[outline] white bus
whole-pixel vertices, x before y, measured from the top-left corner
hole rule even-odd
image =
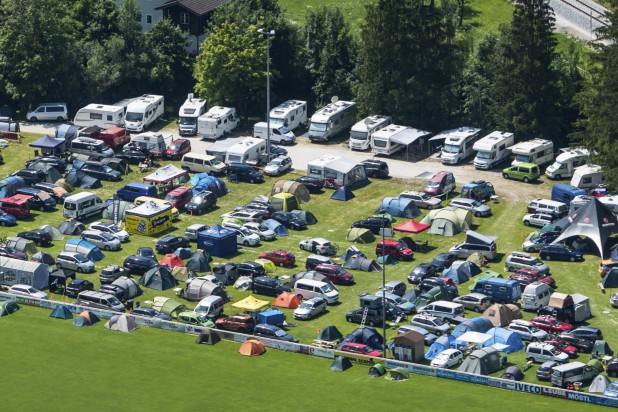
[[[209,111],[198,118],[198,127],[197,132],[199,137],[205,139],[210,139],[215,140],[229,133],[237,127],[240,121],[235,109],[233,108],[217,106],[213,106]]]
[[[442,164],[449,164],[454,165],[467,158],[473,155],[474,151],[473,148],[474,144],[479,137],[481,129],[469,127],[462,127],[460,128],[441,132],[440,135],[445,135],[445,142],[441,152],[441,160]]]
[[[366,150],[370,148],[371,137],[374,132],[387,126],[392,122],[391,117],[380,115],[371,115],[353,125],[350,134],[349,146],[351,150]]]
[[[348,101],[335,101],[336,102],[327,105],[316,112],[311,118],[308,134],[310,141],[327,141],[332,137],[350,128],[354,124],[356,111],[356,103]]]
[[[197,125],[198,117],[205,113],[207,106],[207,101],[204,99],[194,98],[194,94],[190,93],[187,99],[179,110],[179,134],[182,136],[193,136],[197,134]]]
[[[125,121],[127,131],[134,132],[142,132],[149,126],[155,122],[158,118],[164,114],[164,97],[159,95],[144,95],[135,99],[129,103],[126,110]]]
[[[477,152],[476,156],[474,160],[474,165],[476,169],[490,169],[509,158],[511,154],[511,147],[514,143],[514,134],[509,132],[494,131],[476,142],[473,147],[473,150]]]
[[[514,166],[521,163],[532,163],[540,166],[552,162],[554,159],[554,146],[552,141],[541,139],[531,139],[533,140],[518,143],[511,148],[515,158],[510,165]]]
[[[307,119],[307,102],[298,100],[289,100],[270,110],[270,123],[271,127],[276,126],[284,126],[291,130],[298,128],[302,124],[306,123]]]
[[[372,153],[373,152],[380,155],[391,155],[405,148],[409,145],[417,141],[421,138],[431,136],[430,132],[424,131],[409,127],[391,124],[373,133],[371,140]]]
[[[124,127],[124,107],[99,104],[89,104],[78,111],[75,116],[73,123],[75,125],[81,127],[97,126],[103,129],[105,129],[116,126],[120,127]]]
[[[547,167],[545,173],[549,178],[559,179],[573,176],[574,168],[588,164],[590,161],[590,154],[588,150],[583,148],[577,148],[573,149],[559,149],[562,153],[558,155],[554,163]]]

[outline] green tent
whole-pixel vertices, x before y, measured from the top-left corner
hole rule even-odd
[[[595,369],[600,373],[604,371],[604,367],[601,361],[600,360],[595,358],[596,359],[592,359],[586,364],[589,366]]]
[[[371,376],[376,377],[383,376],[386,372],[386,370],[382,364],[378,363],[375,363],[370,369],[369,367],[368,375]]]
[[[407,380],[411,377],[407,369],[401,367],[397,367],[388,371],[389,372],[385,377],[386,379],[399,381],[403,380]]]
[[[154,297],[152,308],[160,312],[168,315],[173,318],[177,318],[180,312],[189,310],[185,305],[181,303],[170,298],[162,297]]]
[[[285,211],[300,210],[300,203],[295,195],[288,193],[277,193],[270,198],[270,203],[275,211]]]
[[[0,317],[5,316],[7,316],[15,312],[20,309],[20,306],[14,301],[2,301],[4,302],[0,302]]]
[[[352,242],[364,244],[371,243],[375,241],[375,237],[371,230],[364,228],[350,228],[348,231],[346,240]]]

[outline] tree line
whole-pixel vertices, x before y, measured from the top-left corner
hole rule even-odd
[[[123,0],[118,7],[113,0],[3,0],[0,6],[0,99],[18,102],[23,109],[39,101],[63,100],[75,108],[92,101],[107,103],[143,93],[164,94],[169,101],[178,103],[190,90],[214,104],[235,106],[243,116],[265,116],[266,40],[257,29],[276,30],[270,45],[272,103],[276,104],[290,98],[308,100],[315,108],[329,102],[332,96],[357,101],[360,115],[383,114],[392,116],[395,122],[435,132],[464,125],[514,132],[518,139],[541,138],[553,140],[558,147],[574,144],[584,145],[595,151],[595,161],[604,166],[608,183],[618,182],[616,169],[614,95],[618,95],[615,66],[618,61],[616,14],[608,14],[611,25],[598,33],[605,42],[597,44],[586,70],[581,69],[582,59],[573,46],[558,54],[553,13],[547,0],[515,0],[512,20],[474,42],[462,26],[464,0],[379,0],[366,6],[366,18],[355,37],[339,9],[323,7],[310,10],[302,27],[288,21],[276,0],[232,0],[215,10],[198,56],[187,55],[188,35],[166,18],[157,22],[149,33],[142,32],[139,22],[140,10],[135,0]]]

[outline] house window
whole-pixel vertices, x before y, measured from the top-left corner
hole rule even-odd
[[[146,23],[148,24],[152,24],[152,15],[146,15]]]
[[[180,23],[184,25],[188,25],[189,23],[189,13],[183,12],[181,12],[180,15]]]

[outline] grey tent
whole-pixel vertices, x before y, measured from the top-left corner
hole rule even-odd
[[[398,381],[404,380],[408,380],[410,378],[410,374],[409,371],[404,368],[400,367],[395,367],[397,368],[390,369],[385,377],[386,379]]]
[[[373,243],[375,241],[375,237],[370,229],[362,228],[356,228],[354,227],[349,229],[347,235],[346,240],[352,242],[363,244],[369,243]]]
[[[44,172],[45,176],[45,182],[50,183],[54,183],[63,177],[57,169],[50,165],[46,163],[37,161],[28,166],[28,169],[33,170],[39,170]]]
[[[55,134],[56,139],[62,139],[66,142],[71,142],[78,135],[79,127],[74,125],[68,124],[62,124],[57,127]]]
[[[600,281],[600,285],[602,289],[611,289],[618,288],[618,268],[611,268]]]
[[[506,368],[505,372],[502,374],[500,378],[510,380],[520,381],[524,379],[524,375],[520,368],[516,366],[513,365]]]
[[[125,299],[132,299],[138,296],[142,295],[142,291],[137,281],[131,277],[125,276],[121,276],[112,282],[112,284],[120,287],[125,290]]]
[[[229,298],[222,287],[206,279],[195,278],[190,280],[184,292],[184,296],[186,300],[193,301],[198,301],[206,297],[213,295],[220,296],[225,301],[229,301]]]
[[[380,205],[376,211],[376,213],[387,213],[393,216],[414,219],[422,214],[416,203],[412,199],[404,197],[384,197]]]
[[[103,158],[99,160],[102,164],[107,165],[114,170],[119,172],[124,175],[129,173],[132,171],[128,163],[125,159],[115,157],[110,158]]]
[[[34,242],[30,240],[20,237],[16,236],[12,236],[7,238],[6,246],[11,247],[30,256],[38,252],[38,250]]]
[[[213,269],[213,274],[222,285],[230,285],[234,284],[238,277],[238,272],[236,263],[228,262],[226,263],[220,264]]]
[[[277,221],[273,219],[268,219],[263,222],[263,223],[267,228],[275,232],[275,234],[279,237],[288,236],[288,231],[286,227],[284,225]]]
[[[119,219],[125,221],[126,211],[130,210],[136,207],[133,203],[121,200],[119,202]],[[103,209],[102,218],[107,219],[112,219],[114,215],[113,210],[114,212],[114,203],[110,201],[110,203],[107,207]]]
[[[591,393],[604,393],[607,388],[611,383],[608,377],[604,375],[598,374],[591,383],[588,391]]]
[[[146,272],[139,280],[139,283],[144,286],[152,289],[161,290],[166,290],[174,287],[178,285],[178,281],[173,277],[167,268],[163,267],[154,267]]]
[[[299,182],[292,180],[277,180],[273,185],[270,194],[271,197],[276,194],[281,193],[289,193],[295,195],[301,203],[306,203],[310,201],[311,197],[309,192],[305,185]]]
[[[49,266],[46,264],[26,261],[0,256],[0,282],[3,282],[7,284],[23,284],[30,285],[37,289],[44,289],[48,287],[49,281]]]
[[[55,184],[63,189],[68,193],[70,193],[74,191],[75,189],[73,185],[64,178],[62,178],[55,182]]]
[[[446,208],[430,210],[427,214],[421,221],[421,223],[432,225],[431,226],[428,233],[446,236],[453,236],[463,231],[471,229],[475,222],[473,214],[469,211],[460,208],[444,207]]]
[[[591,353],[591,357],[594,358],[602,358],[605,356],[611,356],[613,355],[613,351],[605,340],[596,340],[594,343],[593,349]]]
[[[368,375],[374,377],[378,377],[383,376],[386,372],[386,370],[382,364],[378,363],[375,364],[369,368]]]
[[[327,327],[320,331],[320,332],[317,337],[318,340],[333,342],[338,342],[342,340],[343,336],[336,326],[327,326]]]
[[[203,329],[196,339],[196,344],[201,344],[214,345],[220,341],[221,339],[217,331],[213,329],[207,328],[208,329]]]
[[[343,344],[350,342],[359,343],[364,344],[373,349],[378,350],[383,350],[384,340],[382,336],[375,328],[371,327],[362,327],[356,329],[345,337],[339,346],[339,350]]]
[[[185,264],[185,267],[197,273],[201,273],[208,272],[212,270],[209,262],[211,259],[210,255],[206,252],[200,249],[193,253],[193,254]]]
[[[345,262],[343,266],[344,268],[354,270],[359,270],[369,272],[377,272],[382,270],[381,266],[374,260],[364,257],[360,255],[351,255]]]
[[[489,375],[501,369],[501,357],[499,352],[497,349],[490,347],[480,349],[476,350],[469,355],[458,369],[459,371],[481,375]]]
[[[84,173],[81,170],[73,169],[68,172],[65,178],[73,187],[78,187],[86,189],[93,189],[102,187],[100,180]]]
[[[139,328],[134,317],[126,314],[114,314],[104,326],[106,328],[111,330],[129,333]]]
[[[61,233],[71,235],[77,235],[81,234],[85,229],[86,231],[84,224],[74,219],[68,219],[60,224],[58,228]]]
[[[358,255],[364,257],[366,257],[358,248],[352,245],[353,246],[348,247],[346,250],[340,257],[342,260],[347,261],[351,256]]]
[[[177,281],[182,282],[183,282],[189,279],[197,276],[195,272],[192,270],[185,267],[177,266],[172,268],[171,269],[171,273]]]
[[[455,261],[451,266],[451,268],[457,269],[461,271],[466,274],[469,278],[477,275],[482,272],[481,268],[473,262],[467,261]]]
[[[76,326],[82,327],[83,326],[90,326],[95,324],[99,322],[100,320],[98,316],[93,312],[89,311],[82,311],[74,320],[73,325]]]
[[[441,277],[449,278],[449,279],[453,280],[454,283],[458,285],[467,282],[469,279],[468,275],[463,271],[457,268],[451,268],[453,267],[446,269],[442,272]]]
[[[62,305],[57,305],[52,311],[50,315],[50,317],[67,320],[65,319],[73,319],[73,315],[69,309],[66,306]]]
[[[57,227],[49,225],[44,225],[39,228],[39,229],[47,233],[51,236],[52,240],[55,241],[63,240],[64,238],[63,234],[62,233]]]
[[[351,361],[347,358],[343,356],[338,356],[333,362],[330,367],[331,372],[332,371],[341,372],[346,370],[352,367],[352,365]]]
[[[50,254],[46,252],[42,252],[40,251],[31,256],[31,261],[46,264],[50,266],[54,266],[55,265],[55,261],[54,257]]]
[[[292,210],[291,213],[292,213],[299,218],[303,220],[309,225],[317,224],[318,223],[318,219],[316,218],[314,214],[309,211],[305,210]]]

